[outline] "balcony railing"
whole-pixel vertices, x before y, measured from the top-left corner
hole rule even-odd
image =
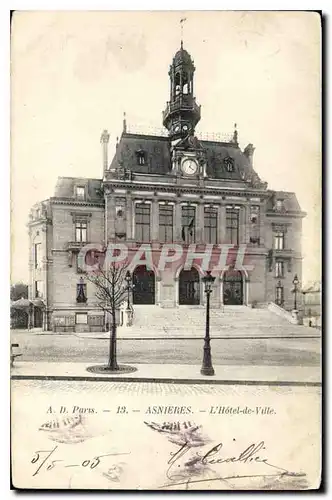
[[[89,243],[86,241],[82,242],[76,241],[69,241],[66,245],[66,250],[79,250],[83,247]]]
[[[170,113],[176,112],[180,110],[191,110],[200,117],[201,106],[196,103],[196,99],[191,96],[182,95],[177,97],[175,101],[167,102],[166,108],[163,112],[163,121],[165,121]]]
[[[139,124],[141,125],[133,124],[127,124],[127,133],[131,134],[146,135],[160,137],[169,137],[169,131],[164,128],[154,127],[149,125]],[[229,143],[233,142],[233,133],[213,132],[200,131],[196,131],[195,135],[199,140],[206,141],[225,142]]]

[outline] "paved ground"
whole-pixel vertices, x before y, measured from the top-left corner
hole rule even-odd
[[[96,397],[96,404],[100,402],[99,398],[103,395],[102,407],[109,408],[114,406],[113,401],[115,396],[124,395],[123,404],[126,404],[131,397],[143,396],[150,397],[159,396],[163,397],[176,396],[191,396],[195,397],[200,395],[234,397],[254,397],[295,396],[306,399],[315,398],[321,395],[321,387],[280,387],[258,386],[225,385],[205,384],[189,384],[138,382],[104,381],[106,382],[79,381],[21,380],[14,380],[11,382],[13,393],[21,391],[26,395],[32,396],[56,394],[58,399],[77,396],[91,398]],[[195,403],[200,403],[198,399]],[[151,404],[155,404],[152,400]]]
[[[316,338],[312,339],[303,339],[212,339],[211,344],[213,361],[214,365],[232,365],[319,366],[320,358],[321,340]],[[109,344],[107,339],[80,338],[74,335],[45,334],[41,335],[14,330],[11,335],[11,341],[19,343],[22,354],[19,361],[47,361],[103,363],[107,360]],[[162,363],[199,365],[202,361],[203,345],[203,339],[187,340],[182,339],[174,340],[133,340],[126,339],[118,341],[118,358],[121,363],[149,363],[158,364]]]
[[[201,365],[175,364],[141,364],[119,365],[124,368],[129,367],[129,371],[121,371],[110,373],[91,370],[91,363],[41,362],[25,362],[15,362],[11,372],[12,379],[37,379],[60,380],[84,380],[104,382],[105,379],[113,381],[158,382],[172,382],[186,384],[221,384],[228,385],[236,383],[240,384],[281,385],[319,385],[321,381],[320,367],[315,366],[285,366],[257,365],[214,365],[214,374],[209,376],[201,374]],[[95,367],[100,368],[100,363]]]

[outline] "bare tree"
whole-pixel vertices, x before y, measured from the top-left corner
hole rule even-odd
[[[100,267],[98,270],[87,275],[87,280],[93,284],[96,289],[95,296],[98,302],[99,307],[110,314],[112,319],[110,331],[110,341],[108,366],[111,370],[115,371],[119,369],[117,362],[116,335],[117,329],[116,316],[116,312],[120,307],[121,303],[125,300],[127,290],[125,277],[128,266],[113,262],[105,269]]]

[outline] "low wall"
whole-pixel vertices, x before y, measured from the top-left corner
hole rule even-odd
[[[268,305],[268,310],[279,316],[284,318],[288,321],[293,324],[300,324],[300,320],[299,313],[300,312],[296,311],[291,312],[287,311],[273,302],[269,302]]]

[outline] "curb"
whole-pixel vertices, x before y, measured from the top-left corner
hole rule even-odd
[[[295,335],[293,336],[229,336],[225,337],[219,336],[210,336],[211,340],[242,340],[246,339],[250,340],[273,339],[271,340],[278,339],[321,339],[321,336],[307,336]],[[117,337],[117,341],[122,340],[186,340],[195,340],[204,341],[204,336],[200,337],[196,336],[194,337],[184,336],[182,337],[178,336],[174,337],[169,336],[165,337],[140,337]],[[83,336],[75,335],[77,338],[99,340],[109,340],[109,337]]]
[[[286,386],[317,387],[321,387],[321,382],[299,381],[271,381],[249,380],[221,380],[206,378],[208,379],[189,379],[181,378],[177,379],[167,378],[138,377],[112,376],[62,376],[18,375],[12,375],[10,380],[23,380],[68,381],[78,381],[111,382],[117,381],[120,382],[135,382],[156,383],[179,384],[189,384],[220,385],[237,385]]]

